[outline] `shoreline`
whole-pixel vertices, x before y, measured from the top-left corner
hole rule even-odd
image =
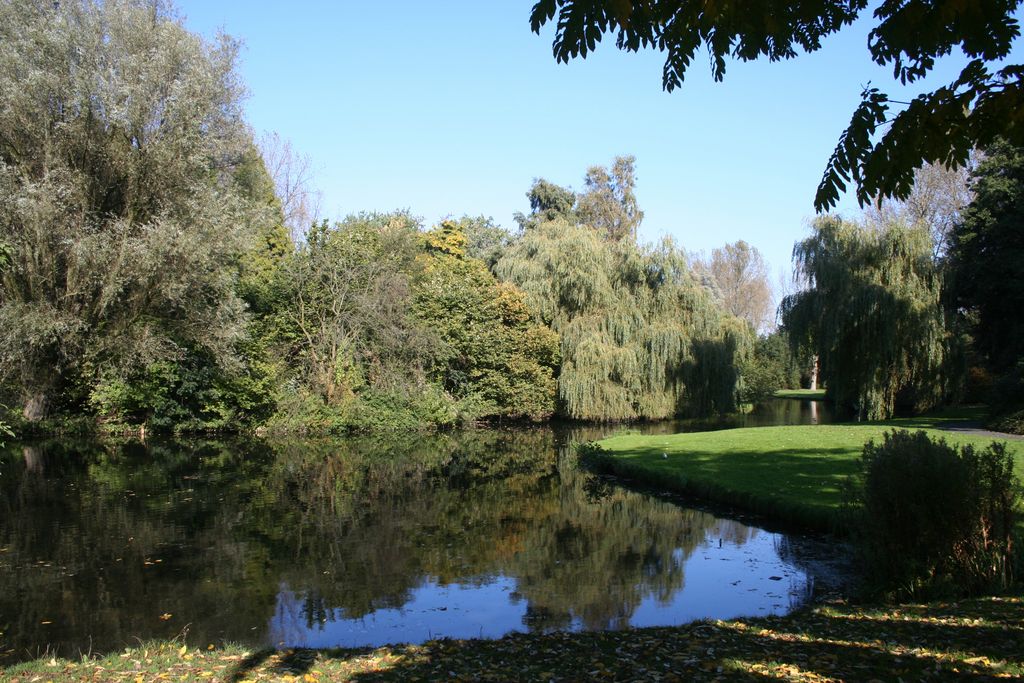
[[[1018,648],[1024,633],[1024,596],[1016,594],[956,601],[876,606],[835,601],[803,608],[785,616],[698,622],[680,626],[591,632],[515,633],[496,640],[435,640],[419,645],[396,645],[358,649],[248,648],[233,644],[195,648],[176,641],[154,641],[104,656],[75,660],[41,657],[0,672],[0,680],[17,683],[39,680],[66,681],[306,681],[404,681],[417,680],[508,681],[653,680],[658,681],[763,680],[767,677],[791,681],[890,680],[896,675],[905,680],[1024,676],[1024,653]]]

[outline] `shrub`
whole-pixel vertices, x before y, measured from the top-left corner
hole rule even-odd
[[[741,403],[756,403],[769,398],[779,389],[784,388],[785,383],[785,375],[782,367],[760,354],[755,350],[740,366],[741,381],[739,389],[739,399]]]
[[[993,420],[989,425],[995,430],[1008,433],[1024,435],[1024,407],[1019,406],[1014,410],[1009,410]]]
[[[994,443],[984,450],[949,445],[943,440],[933,441],[923,432],[894,431],[886,434],[882,445],[869,442],[863,450],[864,481],[858,527],[870,582],[893,598],[925,597],[937,594],[973,594],[1008,585],[1012,579],[1014,521],[1020,488],[1012,472],[1013,462],[1003,443]]]
[[[183,433],[242,429],[263,422],[275,408],[270,371],[257,361],[251,360],[233,372],[223,369],[207,354],[187,350],[180,359],[158,361],[123,376],[104,376],[92,386],[88,399],[89,405],[106,428],[117,432],[120,428],[144,425],[156,431]]]
[[[990,428],[1000,431],[1020,434],[1024,434],[1024,360],[1018,362],[1016,367],[999,377],[993,384],[990,399],[990,405],[993,409],[993,415],[988,424]]]

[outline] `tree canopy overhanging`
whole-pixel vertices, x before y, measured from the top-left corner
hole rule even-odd
[[[815,209],[820,212],[833,207],[852,180],[861,206],[884,197],[905,198],[913,187],[914,171],[930,161],[954,168],[966,164],[972,149],[988,147],[999,136],[1016,145],[1024,144],[1024,65],[996,64],[1008,56],[1021,28],[1015,13],[1021,0],[880,0],[872,13],[877,23],[868,36],[868,49],[873,62],[893,68],[893,77],[904,85],[928,76],[938,61],[958,47],[969,60],[955,81],[901,104],[870,84],[862,89],[861,100],[826,166],[815,197]],[[709,53],[714,80],[723,80],[728,57],[745,61],[765,57],[774,62],[821,49],[823,39],[843,29],[868,10],[868,0],[751,0],[740,3],[715,3],[686,0],[538,0],[531,11],[531,27],[537,33],[549,21],[557,21],[552,53],[560,63],[589,54],[606,34],[614,35],[617,48],[632,52],[650,48],[666,53],[662,86],[669,92],[680,86],[698,50],[704,45]]]

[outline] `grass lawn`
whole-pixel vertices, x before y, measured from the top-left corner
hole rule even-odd
[[[101,658],[73,661],[42,658],[0,672],[0,680],[16,683],[39,681],[274,681],[287,680],[314,683],[325,681],[638,681],[780,680],[795,681],[964,679],[973,681],[1024,675],[1024,602],[1020,595],[917,605],[870,607],[833,603],[802,610],[785,617],[696,623],[681,627],[583,633],[515,634],[499,640],[444,640],[415,645],[356,650],[249,650],[232,646],[208,649],[186,648],[172,642],[147,644]]]
[[[894,428],[923,429],[932,437],[944,438],[948,442],[986,447],[993,439],[940,430],[942,424],[974,417],[973,413],[960,411],[939,416],[892,420],[887,422],[826,425],[764,427],[666,435],[623,434],[597,442],[596,461],[616,474],[663,488],[675,490],[734,505],[783,520],[825,530],[835,530],[842,501],[842,487],[847,479],[858,472],[860,455],[864,444],[870,440],[881,441],[885,432]],[[1024,480],[1024,441],[1007,441],[1018,475]]]
[[[772,395],[776,398],[801,399],[806,400],[824,400],[826,393],[824,389],[786,389],[777,391]]]

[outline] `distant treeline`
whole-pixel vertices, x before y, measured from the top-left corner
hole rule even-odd
[[[235,42],[224,36],[211,43],[186,31],[167,6],[140,0],[47,3],[13,0],[0,5],[0,325],[0,398],[26,426],[76,421],[87,428],[186,430],[349,430],[451,426],[486,420],[565,418],[616,421],[728,412],[782,388],[806,384],[817,367],[833,401],[863,417],[883,417],[902,407],[920,410],[961,394],[967,375],[976,394],[1010,407],[1023,404],[1021,386],[1020,159],[1017,149],[991,149],[968,193],[965,180],[931,189],[923,173],[914,200],[876,211],[857,224],[825,216],[796,251],[799,279],[783,306],[783,331],[774,331],[772,290],[761,254],[741,240],[698,259],[670,241],[641,245],[632,156],[588,169],[580,192],[537,179],[527,194],[531,208],[510,231],[483,217],[448,220],[429,228],[408,213],[360,214],[335,222],[311,219],[302,166],[288,168],[290,148],[257,143],[243,119]]]
[[[226,37],[211,43],[189,33],[163,6],[137,0],[47,4],[18,0],[0,6],[0,230],[3,258],[0,303],[0,372],[4,399],[30,424],[71,417],[108,428],[337,430],[455,425],[490,419],[626,420],[733,411],[743,388],[742,366],[751,356],[756,335],[751,325],[724,310],[723,301],[671,242],[643,248],[635,239],[641,214],[633,195],[633,159],[620,157],[610,169],[591,168],[581,194],[537,180],[529,195],[532,209],[513,233],[482,219],[449,220],[429,230],[408,213],[351,216],[338,222],[318,221],[301,231],[286,223],[292,208],[243,119],[235,43]]]

